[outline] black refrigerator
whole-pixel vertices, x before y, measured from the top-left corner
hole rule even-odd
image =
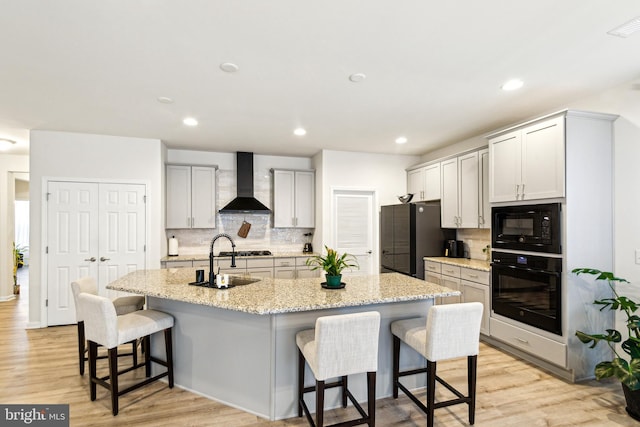
[[[426,202],[424,203],[416,203],[381,206],[381,216],[380,220],[381,228],[381,273],[394,271],[419,278],[424,280],[424,269],[423,256],[444,256],[445,240],[456,239],[455,230],[441,228],[439,202]]]

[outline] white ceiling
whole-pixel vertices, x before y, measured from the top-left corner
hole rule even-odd
[[[561,108],[566,104],[627,82],[631,90],[639,88],[632,82],[640,77],[640,33],[621,39],[606,32],[640,15],[638,0],[435,1],[429,0],[241,0],[0,0],[0,136],[18,140],[14,153],[28,153],[28,129],[53,130],[162,139],[168,147],[229,152],[241,150],[264,154],[309,156],[323,149],[409,154],[420,154],[526,118]],[[517,92],[503,92],[499,86],[513,76],[522,79],[526,85]],[[221,72],[220,63],[235,62],[240,70],[232,74]],[[198,119],[198,127],[185,127],[181,120],[189,115]],[[349,82],[352,73],[364,73],[368,77],[361,83]],[[307,136],[297,137],[291,133],[299,125],[307,129]],[[403,134],[410,142],[399,147],[393,140]],[[172,105],[156,101],[160,96],[173,98]]]

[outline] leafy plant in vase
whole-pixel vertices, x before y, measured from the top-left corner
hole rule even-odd
[[[341,283],[342,271],[346,268],[359,268],[357,260],[353,255],[346,253],[339,255],[334,249],[328,248],[325,244],[325,248],[327,253],[325,256],[317,255],[311,257],[307,259],[306,264],[308,266],[312,266],[311,270],[323,269],[325,273],[327,287],[340,287]]]
[[[606,342],[613,352],[613,360],[600,362],[596,365],[594,373],[597,380],[610,377],[615,377],[621,381],[627,405],[626,409],[630,416],[640,422],[640,316],[634,314],[638,308],[637,303],[618,293],[615,288],[615,283],[629,283],[626,279],[616,277],[610,272],[603,272],[599,270],[587,268],[577,268],[571,271],[577,275],[584,274],[596,275],[596,281],[606,281],[612,292],[612,298],[607,298],[594,301],[593,304],[601,306],[600,311],[607,309],[624,313],[626,317],[627,338],[623,341],[622,333],[615,329],[606,329],[606,334],[590,334],[580,331],[576,331],[576,335],[583,344],[590,344],[590,348],[594,348],[601,341]],[[615,347],[620,343],[621,352]]]

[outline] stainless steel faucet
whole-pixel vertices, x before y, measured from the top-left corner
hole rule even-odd
[[[235,262],[235,244],[232,238],[228,234],[224,233],[220,233],[213,238],[210,245],[209,264],[209,287],[214,287],[215,285],[214,261],[214,242],[221,237],[226,237],[230,241],[232,246],[231,265],[232,269],[236,267]]]

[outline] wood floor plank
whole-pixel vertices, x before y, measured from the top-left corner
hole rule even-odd
[[[0,401],[4,404],[70,404],[70,422],[72,426],[121,426],[128,425],[156,427],[161,426],[296,427],[308,425],[303,417],[271,422],[179,388],[169,389],[164,382],[155,383],[121,397],[119,416],[112,417],[109,396],[106,390],[99,387],[97,401],[91,402],[89,398],[88,371],[83,378],[78,374],[75,325],[27,330],[28,288],[22,285],[23,292],[16,300],[0,303]],[[626,414],[622,391],[617,381],[568,383],[483,343],[478,360],[478,394],[475,426],[527,426],[639,426]],[[409,427],[426,425],[425,416],[401,393],[399,399],[385,398],[377,400],[377,426]],[[439,427],[468,426],[467,406],[458,405],[436,410],[435,425]],[[439,375],[466,391],[466,359],[439,363]],[[326,423],[339,421],[355,414],[352,407],[327,412]],[[436,395],[442,399],[450,396],[443,387],[438,387]],[[144,370],[129,375],[136,379],[142,376]],[[120,364],[130,363],[130,358],[120,358]],[[424,393],[417,395],[424,400]]]

